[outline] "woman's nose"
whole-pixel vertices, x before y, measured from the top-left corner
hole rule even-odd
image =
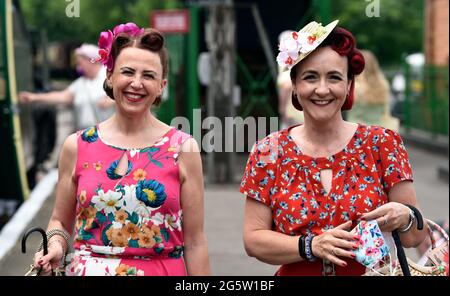
[[[138,89],[142,88],[142,83],[140,78],[139,77],[135,77],[132,79],[131,86],[132,87],[136,89]]]
[[[321,96],[325,96],[329,94],[329,88],[326,82],[322,81],[321,81],[317,87],[315,91],[317,95]]]

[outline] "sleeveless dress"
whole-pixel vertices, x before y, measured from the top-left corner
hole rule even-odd
[[[99,125],[77,132],[77,159],[75,171],[77,186],[77,199],[73,246],[74,252],[67,260],[66,274],[83,276],[94,275],[136,275],[140,276],[155,275],[169,275],[178,276],[187,275],[183,257],[182,211],[180,204],[180,193],[179,170],[177,161],[180,148],[183,142],[192,136],[172,128],[152,146],[138,149],[125,149],[107,144],[101,138]],[[115,173],[119,162],[126,155],[128,162],[128,168],[124,177]]]

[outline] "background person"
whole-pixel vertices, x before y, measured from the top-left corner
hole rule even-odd
[[[116,103],[116,113],[105,121],[69,136],[63,146],[59,166],[59,178],[54,209],[48,225],[49,248],[46,257],[40,252],[35,254],[34,265],[43,267],[43,272],[47,274],[59,264],[70,245],[67,239],[73,230],[74,235],[73,246],[74,252],[65,273],[69,275],[209,275],[208,251],[204,230],[203,175],[198,145],[192,137],[167,125],[156,118],[150,111],[151,105],[158,105],[167,82],[168,68],[168,55],[162,34],[153,29],[141,29],[132,23],[115,26],[113,31],[101,32],[99,41],[101,60],[108,70],[104,86],[106,92]]]
[[[89,127],[111,116],[114,111],[114,102],[107,97],[103,88],[103,83],[106,77],[106,71],[102,64],[98,63],[92,63],[98,56],[98,47],[90,44],[83,44],[75,50],[76,62],[77,71],[81,76],[71,83],[66,89],[59,91],[54,91],[43,93],[19,92],[19,98],[22,103],[27,103],[36,102],[48,104],[62,104],[74,106],[75,128],[77,130]]]
[[[353,106],[351,112],[347,112],[347,120],[351,122],[361,123],[368,125],[376,125],[397,131],[399,128],[399,120],[391,116],[390,109],[390,90],[389,83],[381,70],[377,59],[373,53],[367,50],[361,50],[361,52],[364,57],[365,63],[365,67],[362,73],[356,77],[355,86],[355,97]]]
[[[324,27],[314,21],[281,41],[277,63],[289,69],[293,86],[292,103],[298,110],[303,110],[305,124],[290,127],[271,134],[255,144],[250,154],[242,180],[240,190],[246,197],[243,234],[245,249],[249,255],[269,264],[281,265],[276,275],[362,275],[366,268],[355,260],[356,254],[352,251],[359,248],[360,237],[349,232],[361,220],[376,220],[382,231],[389,232],[398,229],[402,243],[406,247],[416,246],[426,237],[427,227],[420,231],[416,229],[414,216],[406,205],[418,206],[412,181],[412,172],[407,153],[399,135],[392,130],[344,121],[341,112],[352,108],[355,76],[361,73],[364,68],[364,59],[357,47],[353,35],[345,29],[336,27],[338,20]]]

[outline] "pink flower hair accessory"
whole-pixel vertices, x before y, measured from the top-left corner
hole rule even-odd
[[[132,36],[138,36],[144,32],[144,28],[140,28],[135,24],[130,22],[125,24],[120,24],[114,27],[113,31],[110,30],[101,32],[99,38],[98,42],[99,52],[99,58],[90,61],[92,62],[100,62],[107,67],[108,71],[112,71],[114,63],[113,59],[111,55],[112,44],[115,39],[118,35],[123,33]]]

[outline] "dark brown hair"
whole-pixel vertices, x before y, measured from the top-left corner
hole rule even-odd
[[[128,34],[124,33],[120,33],[114,40],[112,44],[111,51],[111,55],[114,63],[121,51],[125,48],[130,47],[134,47],[151,51],[152,52],[157,53],[160,58],[162,66],[162,78],[166,80],[168,73],[168,54],[167,50],[165,46],[165,41],[163,36],[158,30],[150,28],[144,29],[144,33],[137,36],[132,36]],[[103,86],[103,88],[109,97],[114,100],[113,88],[109,87],[105,79]],[[153,104],[157,106],[161,103],[161,96],[158,96]]]
[[[349,93],[344,104],[341,109],[344,110],[350,110],[352,107],[354,99],[354,82],[355,84],[354,76],[359,74],[363,71],[365,64],[364,58],[361,52],[356,47],[356,41],[353,35],[348,31],[341,27],[336,27],[317,48],[329,46],[341,56],[346,56],[348,61],[348,67],[347,76],[349,80],[352,80]],[[301,61],[293,67],[290,72],[291,81],[294,85],[297,75],[298,65],[303,62]],[[296,96],[292,93],[292,103],[295,108],[301,111],[303,110]]]

